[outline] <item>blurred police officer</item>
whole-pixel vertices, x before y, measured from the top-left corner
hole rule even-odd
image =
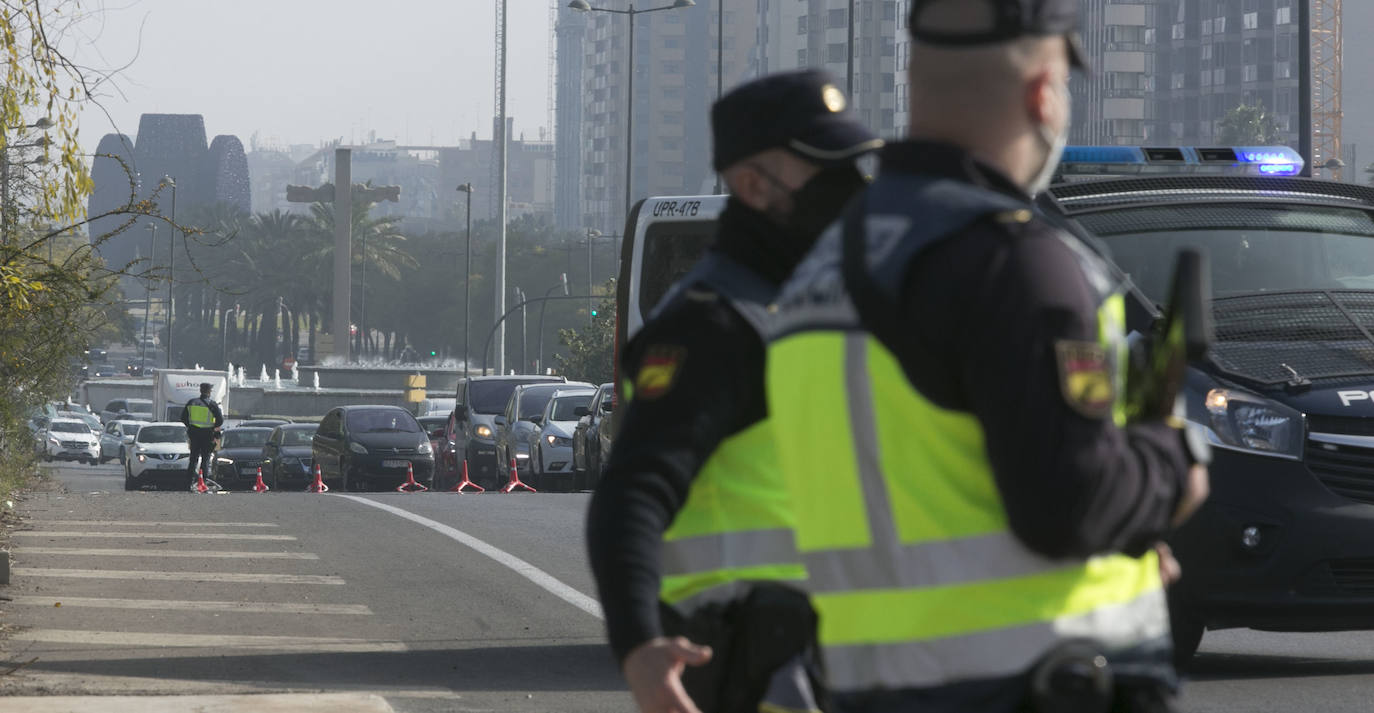
[[[851,196],[866,184],[854,160],[882,144],[846,111],[844,96],[822,71],[800,71],[769,76],[738,87],[713,105],[714,163],[732,194],[718,220],[717,240],[698,265],[673,287],[623,353],[620,407],[626,408],[606,474],[592,500],[588,521],[590,555],[612,646],[642,712],[757,710],[761,696],[797,710],[815,710],[804,652],[814,636],[814,615],[801,591],[760,582],[795,582],[803,577],[791,529],[793,521],[771,442],[763,391],[764,346],[758,325],[781,283]]]
[[[1049,184],[1069,132],[1069,66],[1083,66],[1074,35],[1079,0],[912,0],[908,22],[914,41],[910,64],[911,140],[884,148],[880,176],[824,234],[781,291],[767,351],[768,408],[797,517],[797,538],[820,623],[820,643],[837,710],[873,712],[1168,711],[1175,679],[1157,543],[1205,497],[1206,470],[1189,462],[1179,431],[1160,421],[1126,425],[1123,393],[1124,290],[1093,251],[1035,215],[1032,198]]]
[[[194,481],[199,471],[207,476],[212,472],[211,455],[215,449],[215,442],[218,430],[222,426],[223,417],[220,407],[211,397],[213,386],[209,383],[201,383],[199,387],[200,393],[198,397],[188,401],[183,409],[180,420],[186,426],[190,450],[190,458],[188,464],[188,475]]]

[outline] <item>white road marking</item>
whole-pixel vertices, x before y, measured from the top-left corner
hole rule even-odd
[[[338,497],[383,510],[416,523],[450,538],[507,567],[564,601],[598,619],[604,618],[599,602],[595,599],[582,593],[535,566],[480,539],[449,526],[397,507],[353,495],[337,494]]]
[[[133,548],[119,549],[46,547],[41,546],[20,546],[15,552],[19,555],[34,554],[111,557],[132,556],[147,558],[161,557],[165,558],[224,559],[272,559],[319,560],[318,555],[311,553],[277,552],[250,552],[148,549]]]
[[[395,713],[393,709],[380,693],[364,692],[338,694],[308,693],[164,695],[150,696],[69,696],[13,697],[0,701],[0,713],[184,713],[189,710],[201,713],[249,713],[263,711],[289,711],[293,713]]]
[[[336,652],[408,652],[408,647],[400,641],[372,641],[361,639],[278,636],[181,634],[46,629],[33,629],[13,632],[10,640],[65,644],[154,648],[267,649],[301,651]]]
[[[137,571],[47,568],[29,567],[14,567],[11,571],[16,576],[100,579],[234,583],[293,584],[342,585],[346,582],[342,577],[326,575],[300,575],[253,573],[179,572],[155,571]]]
[[[233,602],[229,601],[215,601],[71,597],[51,596],[17,595],[12,597],[12,603],[16,605],[52,607],[70,607],[162,610],[215,611],[240,613],[287,614],[315,614],[371,616],[374,612],[364,605],[342,604],[278,603],[254,601]]]
[[[40,520],[36,524],[56,526],[96,526],[100,527],[117,526],[162,527],[226,527],[249,528],[275,528],[280,526],[276,523],[250,522],[233,522],[187,521],[180,522],[166,521],[154,521],[94,520],[89,521],[81,520]]]
[[[19,530],[12,532],[12,536],[29,537],[73,537],[97,539],[102,538],[170,539],[204,539],[227,540],[281,541],[294,541],[294,536],[284,535],[247,534],[227,533],[176,533],[154,532],[106,532]]]

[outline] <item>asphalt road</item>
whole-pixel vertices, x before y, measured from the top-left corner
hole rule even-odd
[[[0,602],[7,634],[6,659],[15,663],[38,659],[0,681],[0,694],[108,693],[377,692],[398,711],[629,711],[633,708],[607,653],[582,544],[586,494],[469,495],[380,493],[367,495],[124,493],[116,465],[54,467],[65,492],[41,492],[18,504],[27,521],[12,539],[12,602]],[[1365,711],[1374,685],[1374,633],[1277,634],[1241,630],[1208,633],[1183,692],[1186,711]]]
[[[26,522],[12,535],[12,584],[3,591],[15,601],[0,603],[7,635],[5,657],[13,664],[37,659],[0,681],[2,694],[168,694],[266,692],[376,692],[398,711],[629,711],[633,707],[607,650],[582,542],[586,494],[471,495],[382,493],[358,495],[288,493],[199,495],[175,492],[124,492],[117,464],[102,466],[66,465],[52,468],[66,492],[38,492],[18,504]],[[478,549],[510,561],[500,563]]]

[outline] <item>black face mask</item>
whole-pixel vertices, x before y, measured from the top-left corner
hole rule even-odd
[[[809,250],[825,227],[838,218],[842,210],[851,198],[867,185],[861,173],[852,164],[823,170],[790,195],[793,210],[787,215],[774,217],[802,255]]]

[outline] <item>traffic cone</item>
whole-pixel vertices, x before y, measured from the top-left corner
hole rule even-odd
[[[417,482],[413,476],[413,464],[407,461],[407,481],[396,488],[397,492],[420,492],[429,491],[428,487]]]
[[[322,481],[322,473],[320,465],[315,463],[314,470],[315,478],[314,482],[307,486],[306,493],[325,493],[329,491],[328,486]]]
[[[194,492],[202,494],[208,493],[210,489],[207,485],[203,475],[203,468],[197,468],[197,481],[193,488]]]
[[[503,493],[509,493],[518,487],[526,490],[530,492],[537,492],[536,489],[524,483],[520,480],[518,475],[516,459],[512,458],[510,462],[510,467],[509,482],[499,491]]]
[[[267,492],[270,488],[264,483],[262,475],[262,468],[259,466],[257,470],[256,482],[252,488],[254,492],[262,493],[263,492]]]
[[[485,492],[485,489],[471,481],[469,477],[468,463],[465,458],[462,464],[462,479],[448,491],[462,493],[465,487],[469,486],[476,488],[477,492]]]

